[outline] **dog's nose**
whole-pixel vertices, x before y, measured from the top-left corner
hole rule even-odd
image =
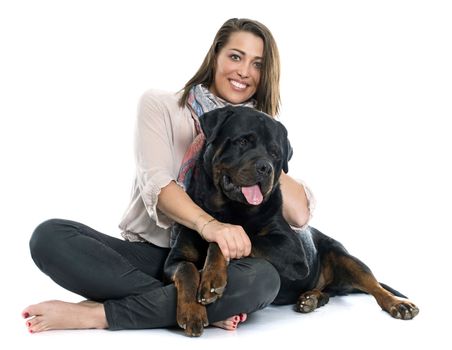
[[[269,161],[260,159],[256,163],[256,169],[258,174],[260,175],[267,176],[271,174],[272,168],[273,168],[271,163]]]

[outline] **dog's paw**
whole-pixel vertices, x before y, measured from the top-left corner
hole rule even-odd
[[[198,302],[204,305],[207,305],[214,302],[222,296],[226,287],[227,281],[227,274],[214,271],[203,271],[200,284],[198,289],[197,298]]]
[[[194,337],[198,337],[202,335],[204,328],[209,325],[208,321],[207,314],[205,306],[198,303],[194,303],[178,308],[177,313],[177,320],[178,324],[184,331],[187,336]]]
[[[299,298],[295,307],[295,311],[302,313],[308,313],[313,311],[317,308],[325,305],[330,300],[328,295],[317,290],[312,290],[314,291],[309,291],[302,294]]]
[[[399,300],[389,307],[388,313],[393,317],[397,319],[409,320],[414,318],[414,317],[418,315],[419,311],[419,309],[416,305],[409,301],[405,300]]]

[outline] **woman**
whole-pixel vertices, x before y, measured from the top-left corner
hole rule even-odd
[[[63,287],[88,299],[77,304],[60,301],[49,301],[27,307],[23,312],[29,331],[33,333],[51,329],[107,328],[113,330],[176,326],[176,290],[173,284],[164,285],[162,278],[163,265],[169,250],[169,231],[172,224],[178,222],[201,233],[206,241],[218,243],[225,257],[231,259],[228,269],[228,286],[222,298],[207,307],[209,323],[227,329],[236,329],[238,322],[246,320],[246,314],[268,306],[277,295],[279,288],[279,276],[271,264],[261,259],[246,258],[251,252],[251,242],[242,227],[214,220],[188,197],[177,178],[182,161],[190,154],[190,146],[199,131],[199,117],[209,110],[229,104],[252,106],[272,116],[277,114],[279,106],[279,57],[275,41],[267,28],[258,22],[245,19],[230,19],[221,27],[201,67],[180,93],[174,94],[152,91],[145,92],[140,102],[135,137],[137,172],[131,201],[120,225],[124,241],[98,232],[82,224],[71,221],[55,219],[44,222],[36,228],[30,241],[31,254],[38,267]],[[284,203],[283,214],[290,224],[300,227],[306,224],[310,215],[308,190],[283,173],[280,180]]]

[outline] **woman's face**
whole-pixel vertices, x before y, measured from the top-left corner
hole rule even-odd
[[[249,32],[242,32],[235,32],[231,34],[227,43],[219,52],[217,58],[214,82],[209,88],[212,93],[221,98],[233,104],[240,104],[250,99],[255,93],[258,87],[261,72],[263,52],[263,40],[259,37]]]

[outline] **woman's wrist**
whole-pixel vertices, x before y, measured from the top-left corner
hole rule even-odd
[[[211,218],[211,219],[205,222],[201,228],[201,230],[199,232],[200,236],[205,240],[207,240],[204,235],[204,231],[207,225],[208,225],[214,221],[215,221],[215,218]]]
[[[204,239],[203,232],[205,228],[207,225],[208,224],[215,220],[213,217],[206,213],[201,213],[195,220],[193,225],[195,230],[200,234],[203,239]]]

